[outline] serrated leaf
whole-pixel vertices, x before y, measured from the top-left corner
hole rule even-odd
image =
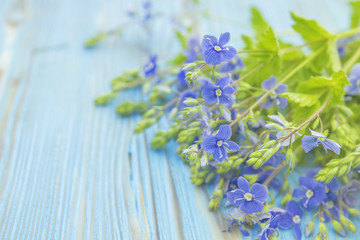
[[[264,32],[269,28],[269,26],[265,19],[263,17],[259,10],[254,7],[252,7],[251,10],[251,23],[252,27],[255,31],[257,35],[259,35]]]
[[[315,95],[300,93],[283,93],[285,94],[281,94],[280,96],[288,98],[289,101],[295,103],[297,103],[299,107],[309,107],[319,103],[318,100],[317,96]]]
[[[259,42],[259,46],[261,50],[265,50],[277,52],[279,49],[279,45],[274,32],[272,28],[270,26],[265,32],[261,34],[261,37]]]

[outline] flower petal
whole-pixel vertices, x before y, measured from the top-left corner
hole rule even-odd
[[[232,133],[231,127],[228,125],[221,125],[219,128],[218,133],[216,135],[217,138],[223,141],[225,141],[229,139],[231,137]]]
[[[230,86],[228,86],[223,89],[223,93],[227,95],[232,95],[234,92],[234,88]]]
[[[294,227],[294,232],[297,240],[301,240],[302,235],[301,231],[300,224],[295,224]]]
[[[307,189],[309,189],[313,190],[317,183],[313,178],[300,177],[299,180],[299,184]]]
[[[232,141],[226,141],[224,144],[225,147],[231,151],[236,151],[240,150],[239,145],[236,143]]]
[[[234,47],[228,46],[226,47],[220,51],[220,52],[222,56],[222,62],[228,61],[232,59],[237,53],[237,51]]]
[[[210,35],[205,35],[203,38],[202,45],[202,49],[203,53],[206,49],[210,48],[214,48],[213,47],[218,44],[218,39],[214,36]]]
[[[287,98],[281,97],[277,97],[276,99],[276,103],[279,108],[284,108],[288,105]]]
[[[272,108],[273,104],[273,99],[269,97],[268,97],[265,102],[264,102],[259,105],[265,109],[269,109]]]
[[[264,204],[259,201],[255,200],[249,201],[243,200],[245,201],[241,201],[239,205],[239,208],[243,211],[250,214],[250,213],[254,213],[261,212],[264,206],[262,205]]]
[[[214,136],[209,136],[205,138],[204,139],[201,144],[201,146],[205,151],[205,152],[209,153],[213,153],[214,152],[216,148],[218,148],[216,144],[217,144],[217,138]]]
[[[203,88],[202,92],[202,96],[205,102],[209,104],[213,104],[216,103],[217,99],[217,97],[215,93],[216,87],[215,85],[209,83]]]
[[[222,89],[226,88],[229,84],[230,82],[230,77],[228,76],[226,77],[220,78],[217,82],[216,84]]]
[[[275,76],[271,76],[270,78],[262,82],[262,89],[267,90],[269,90],[275,87],[277,83],[277,80]]]
[[[280,84],[276,90],[274,91],[278,94],[279,94],[283,92],[288,90],[288,85],[284,84]]]
[[[222,94],[219,98],[220,102],[227,105],[232,105],[234,101],[233,100],[232,98],[226,95]]]
[[[305,196],[305,190],[297,188],[295,188],[292,195],[294,198],[299,198]]]
[[[316,137],[312,136],[304,135],[302,139],[302,146],[306,153],[310,151],[314,148],[318,146],[319,144],[319,143]]]
[[[280,215],[279,226],[284,229],[288,229],[292,227],[293,223],[292,216],[288,213],[284,213],[286,214]]]
[[[215,161],[221,162],[227,159],[228,158],[227,153],[224,147],[223,146],[221,147],[215,147],[215,149],[213,153],[213,157]]]
[[[223,46],[229,42],[230,38],[230,33],[228,32],[224,32],[226,33],[223,33],[220,35],[218,44],[221,46]]]
[[[211,65],[217,65],[221,63],[222,61],[222,55],[221,53],[222,51],[219,52],[212,48],[207,48],[203,54],[206,64]]]
[[[249,187],[249,182],[243,177],[239,177],[237,180],[237,184],[240,189],[244,191],[244,193],[245,193],[249,192],[250,186]]]
[[[239,189],[237,189],[227,192],[226,196],[229,202],[233,205],[237,207],[239,207],[240,201],[240,200],[244,200],[245,201],[244,197],[244,193]]]
[[[250,193],[254,195],[255,199],[261,202],[265,202],[267,200],[268,196],[268,192],[267,187],[263,185],[258,183],[254,183],[251,188],[250,191]]]
[[[325,139],[326,140],[322,142],[322,146],[323,146],[325,150],[328,149],[329,149],[335,153],[338,154],[340,154],[340,150],[341,146],[337,143],[332,141],[333,140]]]
[[[299,205],[296,201],[292,200],[290,200],[286,205],[285,210],[292,216],[299,215],[299,217],[302,217],[303,215],[303,213]]]

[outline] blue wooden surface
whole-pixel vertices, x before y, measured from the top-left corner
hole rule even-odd
[[[162,13],[153,25],[153,36],[149,39],[139,26],[131,26],[121,38],[110,39],[97,49],[87,50],[83,48],[84,41],[99,30],[113,28],[127,21],[125,10],[130,3],[138,7],[142,1],[96,0],[0,0],[0,239],[237,239],[241,238],[237,229],[231,233],[222,232],[227,226],[226,211],[210,212],[207,208],[211,187],[201,188],[191,185],[189,168],[175,155],[176,143],[171,142],[165,151],[153,151],[148,144],[156,130],[169,125],[165,119],[143,134],[131,135],[138,117],[120,118],[114,112],[115,104],[127,99],[142,100],[141,91],[129,91],[122,93],[116,102],[105,108],[94,107],[93,98],[109,89],[109,80],[127,68],[136,68],[147,60],[146,48],[156,52],[165,59],[175,52],[179,47],[175,40],[169,17],[187,13],[185,0],[154,1],[155,12]],[[203,0],[199,10],[210,12],[209,17],[196,17],[199,21],[199,35],[206,33],[218,34],[225,31],[232,31],[234,46],[241,46],[240,35],[249,32],[249,6],[258,6],[280,36],[296,41],[291,30],[290,10],[317,20],[330,30],[335,31],[346,29],[349,24],[349,8],[344,0],[264,1],[237,0],[227,1]],[[279,239],[294,239],[291,231],[283,231]],[[331,239],[335,238],[332,232]]]

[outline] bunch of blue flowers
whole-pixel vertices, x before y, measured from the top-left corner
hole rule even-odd
[[[218,37],[206,34],[202,39],[193,38],[191,32],[176,32],[183,49],[171,61],[169,69],[160,69],[157,55],[150,55],[147,63],[138,70],[125,72],[113,81],[110,93],[98,97],[95,101],[98,105],[106,104],[118,96],[119,91],[140,86],[148,93],[148,100],[136,103],[127,101],[117,106],[117,112],[122,115],[141,113],[143,119],[137,123],[135,133],[143,132],[166,115],[171,123],[170,129],[158,131],[151,143],[154,149],[162,148],[173,138],[179,143],[178,154],[190,166],[193,184],[211,184],[215,187],[209,204],[210,209],[217,210],[221,203],[229,207],[230,229],[237,224],[242,235],[249,236],[257,231],[253,238],[260,239],[276,239],[280,229],[291,229],[296,239],[312,235],[317,239],[328,239],[329,223],[339,235],[343,236],[356,231],[352,219],[360,215],[358,195],[360,191],[359,173],[360,161],[360,128],[358,124],[360,117],[360,54],[360,39],[356,38],[360,28],[353,28],[347,31],[331,34],[318,23],[292,13],[293,29],[305,41],[297,47],[278,38],[266,21],[255,21],[254,37],[243,36],[244,46],[240,51],[231,45],[231,33],[225,32]],[[295,172],[302,176],[295,182],[288,182]],[[252,9],[253,19],[262,17],[256,9]]]

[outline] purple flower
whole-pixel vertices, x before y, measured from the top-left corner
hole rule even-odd
[[[293,130],[290,129],[290,123],[280,114],[278,115],[269,115],[267,116],[275,122],[265,124],[265,128],[266,128],[277,131],[276,137],[279,138],[289,135]],[[281,146],[287,146],[294,142],[297,134],[298,135],[301,136],[297,131],[297,133],[292,135],[292,136],[281,143]]]
[[[205,35],[203,38],[202,45],[202,53],[204,57],[206,64],[211,65],[217,65],[223,62],[231,60],[237,53],[236,49],[230,46],[224,46],[229,42],[230,38],[230,34],[231,33],[227,32],[221,34],[219,40],[214,36],[209,35]]]
[[[240,150],[239,145],[232,141],[226,141],[231,138],[232,133],[231,128],[229,125],[220,125],[219,130],[216,135],[211,135],[206,137],[201,144],[201,147],[208,153],[213,154],[213,157],[215,161],[221,162],[228,159],[227,152],[228,150],[232,151],[236,151]]]
[[[181,89],[188,88],[188,83],[185,78],[186,78],[186,71],[182,70],[177,74],[178,86]]]
[[[345,185],[341,190],[341,198],[344,203],[348,206],[352,208],[356,207],[359,205],[360,187],[360,181],[356,180],[352,180],[349,184]]]
[[[230,77],[228,76],[223,78],[222,78],[217,81],[217,84],[208,83],[203,89],[202,92],[202,96],[205,102],[209,104],[213,104],[218,103],[216,104],[222,103],[227,105],[231,105],[233,104],[233,100],[231,96],[234,92],[234,88],[230,86],[229,87],[230,81]]]
[[[293,196],[293,197],[297,198],[301,198],[300,200],[300,204],[305,208],[309,209],[310,210],[314,209],[320,205],[327,197],[325,186],[322,184],[317,182],[312,178],[300,177],[300,178],[299,182],[302,188],[298,188],[294,189]]]
[[[237,69],[242,69],[244,68],[244,64],[241,58],[240,58],[236,56],[236,57],[229,61],[225,63],[220,66],[219,71],[224,73],[225,72],[229,72],[233,71]]]
[[[155,75],[156,74],[157,66],[157,55],[150,55],[149,60],[149,61],[143,68],[144,73],[145,77],[150,77]]]
[[[237,181],[238,189],[233,190],[227,193],[227,198],[232,205],[239,208],[244,212],[249,214],[254,213],[261,212],[264,206],[264,202],[266,201],[268,196],[268,192],[267,187],[258,183],[253,184],[250,189],[249,183],[244,177],[239,177]]]
[[[310,129],[309,129],[311,133],[312,136],[304,135],[302,139],[302,146],[306,153],[310,151],[321,143],[326,153],[328,153],[327,149],[328,150],[329,149],[339,155],[341,146],[339,144],[328,139],[322,134],[317,132]]]
[[[348,79],[350,83],[350,85],[345,86],[345,90],[347,94],[352,95],[359,95],[360,93],[360,63],[358,63],[354,65],[351,70]]]
[[[201,51],[201,47],[198,39],[196,38],[190,38],[187,43],[188,48],[187,49],[183,51],[183,53],[186,58],[186,63],[195,62],[193,61],[200,60],[199,56]]]
[[[279,215],[274,212],[270,212],[270,218],[267,224],[262,230],[260,233],[255,239],[266,240],[268,240],[271,235],[278,230],[277,230],[280,218],[280,215]]]
[[[279,222],[278,224],[280,228],[286,229],[293,228],[297,240],[300,240],[302,235],[301,233],[301,229],[300,225],[302,216],[303,218],[303,213],[298,203],[293,200],[290,200],[286,205],[285,209],[286,213],[280,216]]]
[[[285,84],[280,84],[275,91],[272,92],[267,98],[266,102],[261,104],[262,107],[266,109],[271,109],[274,103],[280,108],[285,108],[287,105],[287,98],[281,97],[280,97],[277,95],[287,90],[288,88],[289,87]],[[262,82],[262,89],[267,90],[267,91],[272,89],[276,86],[277,82],[277,80],[275,76],[271,76],[270,78]]]

